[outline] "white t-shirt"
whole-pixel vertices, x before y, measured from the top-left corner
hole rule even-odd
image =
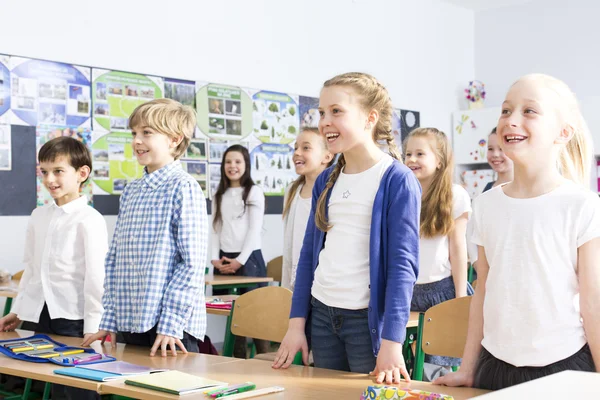
[[[369,253],[371,218],[374,199],[379,187],[382,176],[394,160],[387,153],[379,162],[367,170],[356,174],[346,174],[342,171],[333,187],[328,207],[329,224],[333,226],[327,233],[325,244],[319,255],[319,264],[316,270],[312,288],[312,296],[328,306],[346,309],[363,309],[368,307],[370,295],[370,260]]]
[[[449,258],[449,243],[448,236],[439,236],[431,238],[420,238],[420,242],[419,257],[420,257],[418,278],[416,284],[422,284],[436,282],[451,276],[451,266]],[[471,203],[470,198],[466,190],[459,185],[452,185],[453,200],[452,219],[456,219],[466,212],[470,215],[471,211]]]
[[[304,198],[300,197],[300,188],[297,190],[295,202],[296,202],[295,213],[293,217],[292,255],[292,266],[290,278],[290,285],[293,290],[294,287],[297,267],[302,247],[307,224],[311,211],[312,197]]]
[[[243,187],[229,187],[222,196],[221,206],[222,223],[219,230],[212,229],[211,248],[211,260],[219,260],[219,250],[230,253],[240,253],[236,259],[243,265],[245,264],[250,255],[253,251],[261,248],[261,234],[263,223],[265,204],[265,198],[263,192],[258,186],[254,185],[250,191],[244,207],[243,197]]]
[[[594,193],[567,180],[561,186],[546,194],[534,198],[524,199],[511,198],[504,193],[503,185],[492,189],[474,200],[474,227],[473,242],[484,247],[489,266],[484,304],[484,336],[482,344],[496,358],[516,366],[545,366],[569,357],[581,349],[586,342],[579,309],[579,290],[577,264],[577,249],[590,240],[600,236],[600,198]]]

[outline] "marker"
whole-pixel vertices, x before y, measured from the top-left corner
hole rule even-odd
[[[219,398],[235,394],[246,392],[252,390],[256,388],[256,384],[250,383],[248,384],[226,390],[220,393],[210,396],[215,398]]]

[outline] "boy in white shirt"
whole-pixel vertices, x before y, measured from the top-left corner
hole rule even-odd
[[[54,203],[36,209],[32,212],[27,231],[24,260],[25,267],[19,287],[19,291],[10,313],[0,320],[0,331],[12,331],[24,320],[22,328],[42,333],[76,337],[87,337],[97,331],[103,311],[102,299],[105,270],[104,261],[108,248],[108,240],[106,224],[102,215],[87,204],[87,198],[80,195],[80,187],[88,178],[92,169],[92,163],[89,151],[83,143],[71,137],[57,137],[43,145],[38,156],[44,185],[54,199]],[[80,392],[77,398],[87,397]]]

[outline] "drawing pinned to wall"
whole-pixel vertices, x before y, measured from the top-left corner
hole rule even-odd
[[[487,149],[486,147],[487,141],[484,139],[480,139],[478,143],[476,148],[474,150],[470,151],[470,156],[472,157],[473,161],[482,163],[486,162],[486,153]]]
[[[475,170],[463,171],[461,175],[461,182],[462,186],[466,189],[470,197],[473,201],[478,195],[482,193],[484,187],[490,182],[494,181],[494,171],[491,169],[483,169],[481,170]]]
[[[455,127],[455,131],[459,134],[462,134],[463,130],[463,127],[465,123],[469,118],[469,116],[464,114],[457,120],[457,122]]]
[[[136,107],[150,100],[163,97],[164,82],[162,78],[125,72],[100,69],[92,69],[92,76],[93,80],[92,87],[94,131],[120,131],[127,130],[128,118]]]
[[[318,124],[320,119],[320,115],[318,110],[319,102],[319,98],[309,97],[303,96],[299,96],[300,123],[301,128],[307,127],[318,128]]]
[[[416,111],[406,110],[400,110],[400,115],[401,121],[400,119],[401,129],[401,136],[402,142],[407,138],[409,133],[413,130],[420,127],[420,113]]]
[[[143,167],[139,164],[131,146],[132,138],[131,133],[127,132],[94,132],[94,138],[92,149],[94,168],[93,178],[95,194],[120,194],[128,183],[143,176]]]
[[[234,139],[241,140],[250,134],[252,130],[252,100],[246,91],[241,88],[227,85],[209,84],[202,82],[196,82],[196,91],[197,125],[201,132],[212,139],[218,139],[223,140]]]
[[[8,111],[10,110],[11,101],[10,78],[10,71],[9,56],[3,55],[0,54],[0,123],[10,124],[10,119]]]
[[[285,188],[297,177],[292,160],[293,154],[293,149],[289,145],[281,144],[263,144],[253,149],[250,154],[250,160],[252,164],[252,177],[255,183],[262,188],[266,196],[283,196]]]
[[[11,124],[26,125],[49,124],[91,127],[90,69],[86,67],[54,62],[17,57],[10,57],[11,79]]]
[[[38,125],[36,129],[36,153],[39,152],[40,148],[47,142],[55,138],[63,136],[68,136],[76,139],[82,142],[91,151],[92,133],[90,129],[86,127],[82,127],[47,125]],[[39,161],[37,167],[36,179],[37,185],[37,207],[50,204],[54,201],[49,193],[43,185],[41,173],[39,169]],[[89,206],[93,205],[93,187],[92,183],[94,171],[92,171],[88,180],[81,187],[80,192],[87,197]],[[95,168],[97,167],[92,159],[92,166]]]
[[[265,91],[259,91],[253,95],[253,110],[254,136],[264,143],[274,143],[289,144],[294,142],[299,131],[299,118],[298,107],[299,99],[297,95],[293,95],[281,93]]]
[[[0,171],[10,171],[12,168],[12,159],[11,136],[11,126],[7,124],[0,124]]]
[[[195,81],[190,81],[180,80],[169,78],[164,78],[164,97],[166,98],[175,100],[181,103],[181,104],[190,106],[195,108]]]

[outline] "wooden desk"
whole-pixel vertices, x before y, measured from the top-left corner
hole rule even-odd
[[[7,315],[10,311],[12,304],[12,299],[16,297],[18,293],[17,291],[20,281],[21,280],[9,280],[11,281],[1,284],[0,285],[2,287],[6,287],[12,290],[0,290],[0,297],[5,297],[6,299],[4,310],[2,316]]]
[[[225,316],[228,317],[231,313],[231,309],[218,309],[206,307],[206,310],[207,314],[217,315],[221,316]],[[225,301],[234,301],[240,296],[236,295],[226,295],[222,296],[206,296],[206,300],[205,298],[206,303],[207,303],[217,298],[222,300]]]
[[[193,371],[186,371],[189,373],[234,384],[249,381],[255,382],[258,388],[273,386],[282,386],[286,389],[283,393],[272,394],[267,397],[271,400],[280,399],[359,399],[362,392],[370,385],[375,383],[367,375],[351,373],[308,367],[292,366],[286,370],[273,370],[270,362],[256,360],[244,360],[239,362],[215,365],[205,372]],[[141,398],[151,400],[175,400],[181,397],[128,385],[121,381],[103,384],[101,389],[103,394],[114,394],[136,398]],[[399,387],[417,389],[438,392],[454,396],[455,400],[468,399],[485,393],[487,391],[469,388],[454,388],[432,385],[428,383],[414,381],[410,383],[399,384]],[[201,393],[185,395],[185,400],[206,400],[205,396]]]
[[[486,394],[477,398],[483,400],[518,399],[536,399],[540,398],[565,399],[589,399],[598,398],[598,392],[600,389],[600,373],[596,373],[575,371],[565,371],[511,387]]]
[[[259,283],[265,283],[272,282],[274,278],[268,277],[251,277],[228,275],[207,275],[206,277],[205,284],[217,287],[219,289],[233,289],[256,286]],[[235,294],[234,292],[229,294]]]
[[[190,353],[186,355],[181,353],[176,357],[149,356],[150,349],[130,345],[118,344],[116,349],[112,349],[109,342],[103,346],[97,341],[91,345],[97,352],[111,355],[120,360],[157,369],[167,369],[185,371],[195,371],[203,373],[220,363],[235,363],[241,361],[238,359],[211,355]],[[33,363],[13,359],[0,355],[0,372],[21,377],[90,390],[97,391],[101,390],[99,382],[54,374],[54,370],[62,368],[69,368],[50,363]],[[32,336],[35,332],[20,330],[13,332],[0,332],[0,340],[13,339]],[[56,341],[72,346],[80,346],[82,339],[78,338],[49,335]]]

